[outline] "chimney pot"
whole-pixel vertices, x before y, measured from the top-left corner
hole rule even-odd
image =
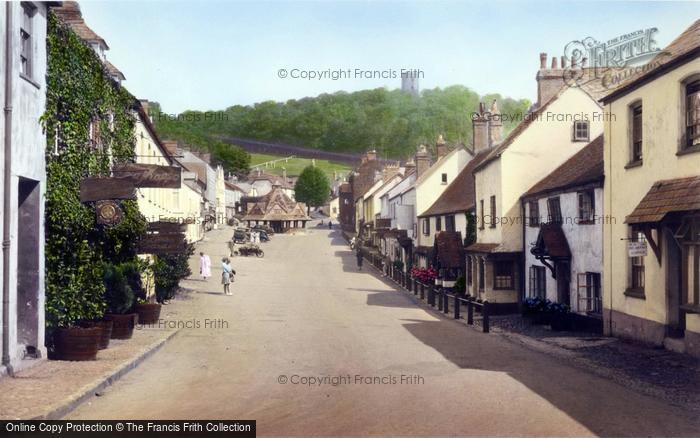
[[[547,54],[543,52],[541,53],[540,54],[540,69],[546,69]]]
[[[565,56],[561,56],[561,68],[564,69],[566,68],[566,58]]]
[[[557,58],[558,57],[554,56],[551,61],[551,69],[557,69],[558,67]]]
[[[586,67],[587,65],[587,59],[588,61],[587,57],[583,57],[582,60],[581,65],[582,67]]]

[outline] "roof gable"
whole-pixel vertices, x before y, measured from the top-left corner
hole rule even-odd
[[[532,197],[553,191],[562,190],[573,187],[595,182],[602,182],[604,175],[604,143],[602,134],[591,142],[556,169],[537,183],[523,195],[523,198],[528,197]]]

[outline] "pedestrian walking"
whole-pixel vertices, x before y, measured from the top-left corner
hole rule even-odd
[[[255,242],[255,232],[253,231],[250,232],[250,236],[249,240],[251,244],[254,244]]]
[[[234,295],[230,291],[230,285],[233,281],[236,273],[232,267],[228,258],[222,258],[222,283],[225,295]]]
[[[330,229],[332,229],[332,221],[329,220],[328,227]]]
[[[358,245],[356,252],[356,254],[358,270],[362,271],[363,260],[362,251],[361,253],[361,249]]]
[[[211,262],[210,257],[203,252],[200,252],[200,275],[205,282],[211,275]]]
[[[235,241],[233,238],[228,242],[229,254],[230,252],[229,257],[233,257],[235,254]]]
[[[257,231],[255,232],[254,233],[254,243],[259,245],[260,243],[260,233],[261,232]]]

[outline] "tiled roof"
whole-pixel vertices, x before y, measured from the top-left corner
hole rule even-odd
[[[106,67],[111,76],[116,76],[122,80],[126,79],[122,72],[118,69],[110,62],[107,60],[104,61]]]
[[[554,223],[541,224],[538,237],[535,246],[531,249],[531,253],[535,255],[554,259],[571,258],[571,252],[565,235],[560,224]]]
[[[475,207],[474,169],[487,157],[490,151],[485,150],[476,155],[472,159],[445,190],[439,198],[428,209],[417,217],[435,216],[448,213],[469,211]]]
[[[225,187],[231,190],[239,191],[243,193],[245,193],[245,191],[239,187],[234,184],[227,181],[224,181]]]
[[[484,167],[489,163],[500,156],[533,122],[539,120],[548,107],[570,88],[576,88],[580,89],[590,96],[596,102],[601,98],[608,89],[605,87],[603,82],[604,74],[609,69],[591,68],[583,68],[581,77],[576,80],[579,85],[569,85],[566,81],[556,94],[545,103],[523,117],[523,119],[509,134],[503,141],[491,149],[491,153],[485,158],[475,170],[476,171]],[[562,75],[566,74],[565,70],[561,70]]]
[[[55,7],[51,9],[57,16],[62,21],[66,24],[83,40],[89,42],[98,42],[104,45],[107,50],[109,48],[104,39],[98,35],[90,28],[86,25],[81,12],[79,4],[73,1],[64,1],[61,6]]]
[[[626,80],[621,82],[614,90],[610,90],[601,100],[606,102],[625,94],[630,91],[642,85],[655,77],[659,74],[671,69],[676,66],[700,56],[700,20],[697,20],[667,46],[647,64],[651,68],[647,70],[640,69],[639,73],[631,76]]]
[[[603,135],[602,134],[583,148],[551,173],[537,183],[522,196],[525,197],[531,197],[553,191],[560,190],[589,183],[598,182],[602,181],[604,174],[604,155],[603,151],[604,147]]]
[[[481,253],[489,253],[493,251],[501,245],[497,243],[475,243],[464,249],[468,252]]]
[[[243,219],[246,220],[263,220],[268,221],[291,220],[310,220],[306,213],[305,204],[294,201],[286,195],[281,187],[275,187],[271,192],[260,198],[258,202],[253,206]]]
[[[436,234],[435,239],[435,251],[434,255],[439,267],[444,268],[462,268],[465,264],[465,255],[462,238],[460,232],[455,232],[441,231]]]
[[[658,181],[654,183],[647,193],[630,215],[626,216],[625,223],[630,224],[653,223],[661,221],[668,213],[700,210],[700,176]]]

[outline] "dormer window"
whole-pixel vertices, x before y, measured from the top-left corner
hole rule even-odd
[[[575,121],[573,127],[573,141],[589,141],[590,136],[589,133],[589,125],[588,121]]]

